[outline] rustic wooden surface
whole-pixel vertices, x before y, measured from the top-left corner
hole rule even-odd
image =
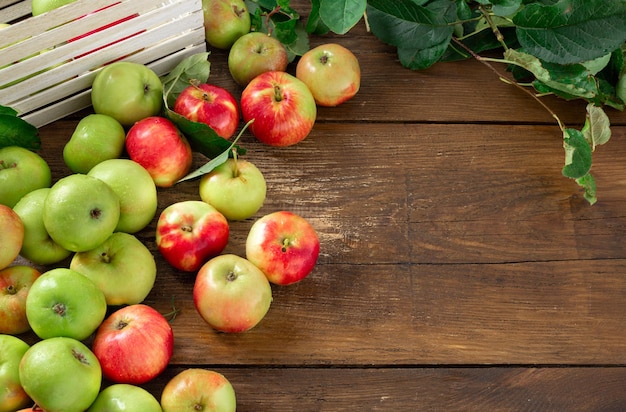
[[[236,391],[239,411],[432,410],[626,410],[626,115],[609,109],[613,127],[612,141],[595,152],[593,169],[599,188],[599,203],[589,207],[575,183],[562,176],[562,136],[550,115],[524,93],[499,81],[492,72],[476,61],[443,63],[417,73],[400,66],[394,50],[368,34],[361,24],[345,36],[315,37],[311,45],[332,41],[346,45],[358,56],[362,70],[362,89],[354,99],[337,108],[320,108],[314,130],[304,142],[288,148],[268,148],[247,134],[240,143],[249,150],[247,158],[259,166],[268,181],[267,201],[256,217],[283,208],[307,217],[319,232],[322,251],[315,271],[300,284],[273,288],[274,300],[268,315],[254,330],[241,334],[217,334],[204,323],[194,309],[191,294],[195,275],[175,271],[159,256],[154,243],[156,219],[138,235],[154,252],[159,268],[155,287],[146,302],[166,314],[174,306],[181,311],[172,323],[176,346],[169,369],[160,377],[144,386],[158,396],[167,380],[186,367],[201,367],[220,371],[230,379]],[[69,173],[62,160],[62,149],[79,119],[80,113],[42,128],[43,152],[57,179]],[[544,100],[568,126],[579,127],[584,119],[584,104],[549,98]],[[175,201],[199,198],[196,180],[159,191],[159,211]],[[228,75],[225,51],[212,51],[211,82],[227,87],[238,97],[241,92]],[[225,252],[243,255],[245,236],[254,219],[231,223],[231,240]]]

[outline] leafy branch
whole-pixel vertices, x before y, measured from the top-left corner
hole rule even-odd
[[[421,70],[442,62],[475,58],[490,67],[500,79],[525,91],[554,117],[562,131],[565,156],[563,175],[576,181],[584,191],[585,198],[592,204],[597,200],[595,183],[591,174],[592,154],[596,147],[607,142],[610,137],[610,124],[604,107],[623,110],[626,100],[626,23],[626,0],[311,0],[311,11],[304,26],[306,34],[347,33],[363,18],[370,32],[380,40],[395,47],[401,64],[412,70]],[[588,104],[584,126],[579,130],[565,127],[555,113],[539,99],[550,94],[568,100],[585,100]],[[289,8],[288,0],[246,0],[256,7],[254,14],[266,13],[274,7]],[[491,63],[503,63],[513,79],[502,75]],[[481,52],[492,54],[502,51],[502,59],[481,57]]]

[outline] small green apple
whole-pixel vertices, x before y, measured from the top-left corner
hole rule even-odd
[[[287,51],[283,44],[276,38],[262,32],[251,32],[240,37],[232,46],[229,52],[228,61],[228,65],[229,71],[235,81],[240,85],[245,87],[252,79],[265,72],[272,71],[285,71],[289,63],[289,59]]]
[[[240,37],[248,33],[251,27],[251,23],[250,14],[244,0],[202,0],[203,11],[206,40],[208,44],[214,47],[222,49],[228,49]]]
[[[44,13],[49,11],[71,3],[77,0],[31,0],[32,14],[33,16],[37,16]]]
[[[254,164],[249,161],[231,158],[215,168],[209,173],[202,176],[199,185],[200,198],[214,207],[229,220],[242,220],[252,217],[262,206],[266,196],[266,182],[262,173]]]
[[[163,85],[157,74],[147,66],[137,63],[126,61],[118,61],[104,67],[96,76],[92,84],[91,98],[94,112],[108,115],[114,118],[125,127],[129,127],[139,120],[156,115],[160,112],[163,100]]]
[[[41,274],[32,285],[26,299],[26,316],[33,331],[42,339],[61,336],[82,340],[87,338],[95,331],[105,318],[107,306],[104,294],[89,278],[73,270],[66,268],[55,268]]]
[[[24,258],[38,265],[50,265],[61,261],[69,256],[72,253],[58,244],[51,238],[47,231],[43,222],[43,208],[45,200],[51,188],[39,188],[27,194],[20,199],[13,209],[20,217],[24,225],[24,238],[20,254]]]
[[[23,356],[19,366],[19,378],[25,391],[40,408],[47,412],[81,412],[86,410],[94,401],[99,393],[102,381],[102,372],[99,362],[91,350],[83,343],[75,339],[64,337],[54,337],[39,341],[31,346]]]
[[[43,220],[45,227],[52,239],[66,249],[74,252],[90,250],[102,243],[113,233],[119,221],[120,213],[120,200],[116,193],[103,181],[91,176],[80,174],[72,174],[59,180],[52,186],[44,203]]]
[[[31,287],[35,281],[41,274],[38,270],[32,267],[24,265],[15,265],[4,269],[0,270],[0,333],[7,334],[20,334],[29,331],[31,328],[26,315],[26,300]]]
[[[100,179],[109,185],[118,196],[120,201],[120,217],[115,230],[128,233],[135,233],[146,227],[155,216],[158,203],[156,186],[151,175],[143,166],[129,159],[110,159],[102,162],[95,166],[89,171],[88,175]]]
[[[44,187],[50,187],[51,183],[51,171],[48,164],[41,156],[36,153],[24,148],[16,146],[11,146],[0,148],[0,203],[12,207],[18,202],[21,197],[33,190]]]
[[[112,384],[101,391],[95,401],[86,412],[127,412],[131,411],[144,412],[162,412],[162,408],[157,400],[151,393],[139,386],[128,384]]]
[[[11,412],[24,408],[31,402],[29,397],[23,389],[19,377],[19,365],[23,356],[29,348],[28,344],[20,338],[6,334],[0,334],[0,412]]]
[[[116,232],[96,248],[89,251],[75,253],[71,261],[69,268],[87,277],[97,285],[103,292],[108,305],[129,305],[142,302],[152,289],[156,278],[157,270],[156,263],[153,255],[147,247],[133,235],[122,232]]]
[[[126,134],[125,130],[117,120],[110,116],[103,114],[90,114],[80,120],[75,129],[70,139],[64,147],[63,153],[63,157],[66,164],[72,172],[87,174],[92,167],[105,160],[119,158],[123,152]]]

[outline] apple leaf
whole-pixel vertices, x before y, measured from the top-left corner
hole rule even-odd
[[[590,145],[593,152],[597,146],[602,145],[608,142],[611,136],[610,121],[604,110],[600,107],[590,104],[586,107],[586,121],[582,131],[585,138]]]
[[[319,16],[325,25],[332,31],[338,34],[345,34],[360,21],[365,12],[367,4],[367,0],[320,0],[319,11]]]
[[[165,102],[168,107],[172,107],[177,97],[183,90],[194,82],[204,83],[208,80],[210,73],[210,69],[209,52],[203,52],[189,56],[181,61],[170,73],[162,77],[161,79],[165,96]]]
[[[12,108],[0,105],[0,148],[12,146],[19,146],[31,150],[39,150],[41,147],[41,141],[38,129],[33,125],[17,116],[17,112]]]
[[[595,180],[591,174],[587,172],[587,174],[580,178],[576,179],[576,183],[584,189],[584,196],[591,206],[597,201],[597,193]]]
[[[582,132],[575,129],[564,129],[565,166],[563,168],[562,172],[564,176],[574,179],[578,179],[583,177],[588,174],[591,168],[592,160],[592,148],[585,138]]]
[[[626,41],[626,2],[622,0],[560,0],[546,4],[534,2],[525,6],[513,17],[519,42],[526,51],[540,59],[553,63],[566,64],[578,63],[597,58],[613,51]]]

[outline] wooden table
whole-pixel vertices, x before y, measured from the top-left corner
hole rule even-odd
[[[180,312],[172,323],[176,347],[169,369],[160,377],[144,386],[158,396],[168,379],[188,367],[203,367],[224,373],[236,389],[239,411],[434,410],[626,410],[626,115],[609,108],[613,129],[612,141],[595,152],[593,172],[599,185],[599,203],[589,207],[576,183],[560,175],[564,154],[560,130],[547,112],[524,93],[504,83],[480,63],[473,61],[440,64],[416,73],[400,66],[394,49],[376,39],[360,24],[346,36],[312,37],[312,45],[335,40],[353,50],[362,66],[362,87],[357,97],[337,108],[320,108],[313,133],[300,144],[286,148],[265,147],[247,133],[240,143],[249,150],[246,157],[260,167],[268,182],[267,200],[257,217],[283,208],[309,218],[321,238],[321,253],[315,271],[300,284],[273,288],[274,300],[269,313],[255,329],[242,334],[220,334],[207,327],[194,309],[191,294],[195,275],[174,271],[155,250],[155,220],[138,235],[156,254],[159,278],[146,302],[165,314],[175,306]],[[42,128],[43,154],[51,165],[55,180],[69,173],[61,158],[62,149],[78,121],[80,113]],[[545,101],[568,126],[581,127],[585,105],[547,97]],[[213,50],[210,82],[224,86],[239,96],[242,90],[229,78],[225,52]],[[159,191],[159,210],[176,201],[199,198],[197,180]],[[225,252],[243,255],[245,237],[254,219],[231,223],[231,238]]]

